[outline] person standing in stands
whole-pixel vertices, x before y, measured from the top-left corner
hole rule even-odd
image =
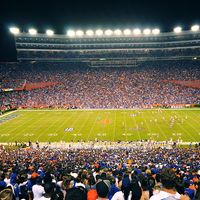
[[[108,196],[111,186],[111,184],[109,180],[105,180],[99,179],[96,185],[96,189],[98,196],[98,200],[108,200]]]
[[[176,178],[177,178],[173,170],[174,169],[164,168],[161,173],[161,178],[162,188],[159,193],[156,194],[151,197],[150,200],[190,200],[190,198],[189,197],[185,195],[181,195],[177,192],[175,188],[176,186]]]

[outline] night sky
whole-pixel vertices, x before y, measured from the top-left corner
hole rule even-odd
[[[142,29],[147,27],[152,28],[157,27],[161,29],[161,32],[172,31],[174,26],[181,25],[185,30],[190,29],[190,26],[194,24],[200,24],[200,1],[196,0],[162,0],[158,1],[154,0],[100,0],[67,0],[63,1],[55,0],[54,1],[48,0],[33,1],[29,0],[24,1],[22,0],[15,0],[11,1],[7,0],[1,0],[0,5],[0,61],[16,61],[16,55],[13,36],[9,32],[9,27],[13,25],[18,26],[22,31],[26,31],[31,27],[37,28],[38,32],[44,33],[47,28],[51,28],[58,34],[64,34],[67,29],[84,29],[92,28],[90,29],[105,28],[122,28],[120,29],[138,27]]]

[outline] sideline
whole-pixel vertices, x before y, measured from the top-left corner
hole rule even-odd
[[[164,111],[168,110],[170,111],[171,110],[179,110],[183,111],[183,110],[185,111],[186,110],[190,111],[195,110],[199,110],[200,112],[200,108],[175,108],[159,109],[154,108],[152,109],[139,109],[135,108],[131,109],[105,109],[101,108],[103,109],[67,109],[69,110],[65,109],[19,109],[16,111],[23,111],[28,112],[32,111],[36,112],[41,111],[39,112],[43,111],[47,112],[46,111],[52,112],[57,111],[65,112],[69,111],[67,112],[85,111],[113,111],[111,110],[116,111],[137,111],[150,110],[148,111],[155,110],[159,111],[166,110]]]
[[[17,110],[13,111],[12,111],[2,115],[0,115],[0,118],[2,118],[8,115],[13,114],[13,113],[19,111]]]

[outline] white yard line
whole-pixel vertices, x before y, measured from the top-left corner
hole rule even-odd
[[[2,118],[6,116],[14,113],[18,111],[16,110],[14,111],[12,111],[7,113],[0,116],[0,118]]]

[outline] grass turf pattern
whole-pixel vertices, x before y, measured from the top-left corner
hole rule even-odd
[[[0,119],[4,122],[0,124],[0,142],[16,142],[14,141],[23,142],[31,141],[48,142],[58,142],[62,141],[69,142],[102,140],[105,141],[116,141],[120,140],[127,141],[134,141],[144,139],[152,139],[158,141],[164,141],[177,140],[179,139],[186,142],[200,142],[200,109],[154,109],[149,110],[20,110],[3,115]],[[5,118],[9,120],[2,120]],[[17,117],[12,117],[13,115]]]

